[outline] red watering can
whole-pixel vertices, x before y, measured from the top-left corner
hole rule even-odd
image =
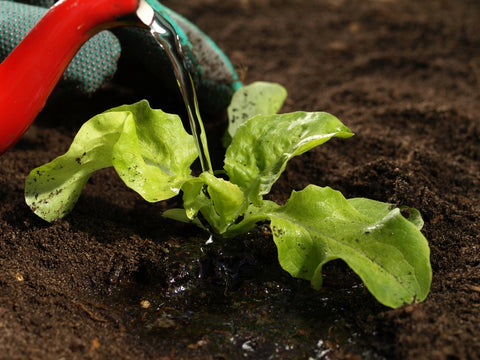
[[[49,96],[73,57],[82,45],[95,34],[105,29],[123,25],[149,26],[153,19],[154,11],[144,0],[62,0],[54,5],[23,40],[0,65],[1,88],[0,93],[0,154],[9,149],[24,133],[44,106]]]

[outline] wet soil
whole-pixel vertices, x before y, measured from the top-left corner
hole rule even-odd
[[[325,270],[325,285],[320,291],[313,291],[306,282],[292,279],[278,266],[275,250],[266,226],[233,241],[205,246],[208,235],[196,228],[174,223],[161,217],[162,211],[176,204],[176,200],[148,205],[124,186],[110,169],[98,172],[89,181],[72,215],[51,225],[33,215],[23,201],[24,180],[30,170],[65,152],[79,126],[89,117],[110,107],[144,98],[170,110],[146,75],[123,64],[116,78],[92,98],[58,88],[31,129],[14,148],[0,158],[0,359],[457,359],[480,359],[480,228],[478,217],[480,202],[480,23],[480,4],[473,0],[318,0],[168,1],[163,2],[193,20],[222,47],[248,83],[258,80],[274,81],[285,85],[290,95],[283,110],[325,110],[337,116],[357,134],[349,140],[334,140],[292,161],[271,195],[278,202],[284,201],[293,189],[301,189],[310,183],[336,188],[349,197],[360,196],[418,208],[425,219],[424,233],[430,243],[433,274],[432,290],[425,302],[392,310],[379,305],[343,263],[331,263]],[[215,143],[225,125],[222,116],[208,115],[207,125],[218,165],[222,148]]]

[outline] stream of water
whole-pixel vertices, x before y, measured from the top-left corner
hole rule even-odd
[[[153,23],[150,26],[150,31],[153,36],[166,53],[172,65],[178,86],[185,104],[190,125],[192,135],[195,141],[199,155],[200,164],[203,171],[212,172],[211,163],[208,150],[208,146],[204,129],[200,114],[195,87],[192,77],[188,69],[186,61],[186,55],[182,47],[179,37],[172,24],[156,11]]]

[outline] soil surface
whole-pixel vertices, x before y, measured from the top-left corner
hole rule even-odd
[[[95,114],[117,105],[145,98],[169,111],[172,105],[163,103],[148,74],[134,73],[124,63],[115,79],[92,98],[59,87],[28,133],[0,161],[0,359],[412,359],[480,359],[480,146],[480,3],[475,0],[229,0],[167,1],[163,2],[188,17],[213,38],[237,66],[246,83],[261,80],[282,83],[290,94],[283,111],[324,110],[337,116],[357,134],[352,139],[332,141],[292,161],[271,194],[276,201],[284,201],[293,189],[301,189],[311,183],[341,190],[346,197],[365,197],[419,209],[425,221],[423,232],[430,242],[433,277],[431,292],[424,302],[392,310],[379,305],[343,263],[333,263],[325,268],[325,284],[320,291],[312,290],[307,282],[292,279],[279,266],[267,226],[226,244],[204,245],[209,235],[196,228],[162,219],[160,212],[176,204],[176,200],[150,205],[126,188],[110,168],[96,173],[88,183],[72,215],[50,225],[36,217],[23,202],[24,180],[29,171],[64,153],[81,124]],[[222,115],[205,117],[217,164],[222,156],[218,138],[226,125]]]

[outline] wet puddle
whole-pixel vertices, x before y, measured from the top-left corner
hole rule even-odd
[[[313,291],[307,282],[291,278],[278,265],[274,246],[268,236],[259,231],[240,239],[229,240],[237,245],[223,246],[215,241],[210,245],[198,245],[199,238],[155,244],[163,253],[162,259],[145,260],[137,273],[123,279],[111,292],[110,305],[120,312],[125,330],[135,335],[139,342],[150,348],[153,353],[173,358],[252,359],[384,359],[372,349],[370,343],[375,334],[374,328],[367,335],[358,329],[366,329],[371,316],[385,310],[375,302],[354,275],[341,263],[334,263],[325,268],[325,286],[319,291]]]

